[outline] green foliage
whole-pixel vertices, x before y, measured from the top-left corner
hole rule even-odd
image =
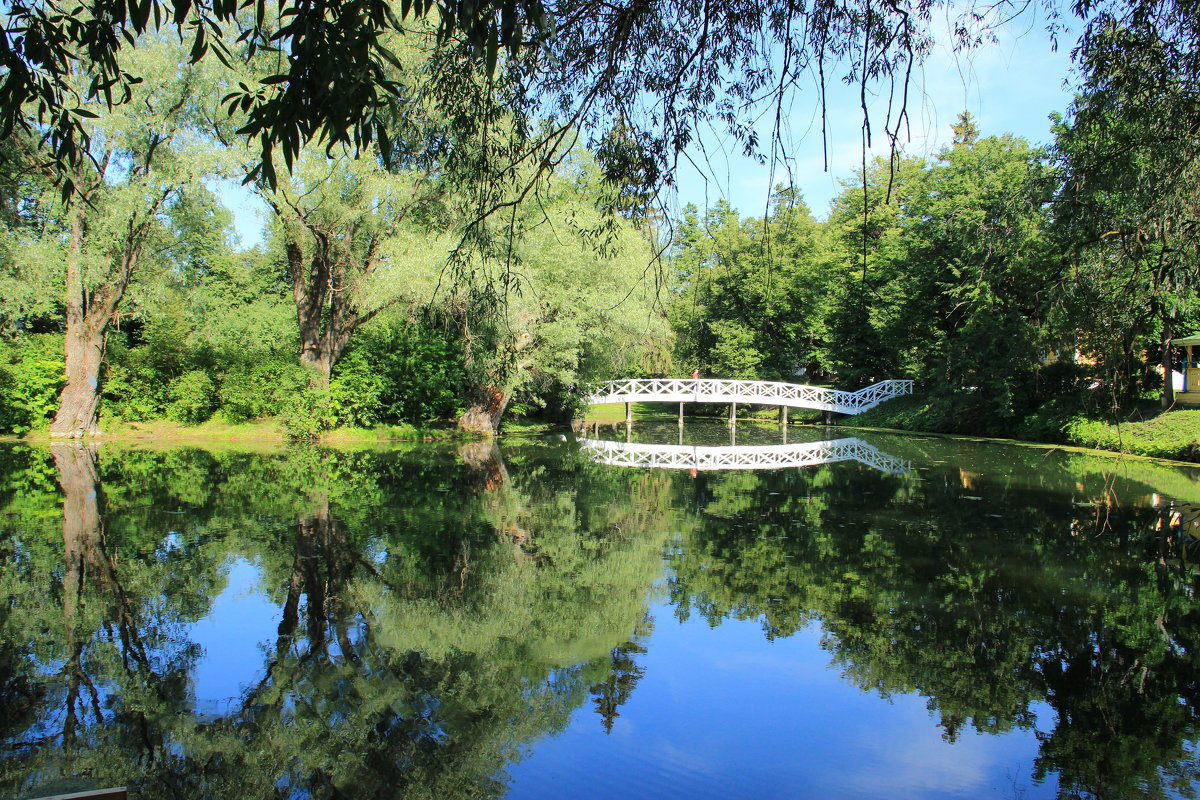
[[[367,361],[362,352],[356,352],[340,360],[328,390],[328,406],[332,425],[368,427],[380,421],[383,409],[382,397],[385,387],[385,381]]]
[[[675,336],[675,361],[684,373],[696,368],[713,377],[794,380],[797,373],[814,367],[818,343],[822,336],[824,311],[831,278],[830,266],[821,247],[821,233],[798,191],[777,186],[769,213],[764,219],[742,219],[723,200],[701,217],[694,207],[686,207],[676,238],[670,316]]]
[[[166,409],[167,416],[172,420],[191,424],[197,424],[206,420],[212,415],[218,401],[216,384],[206,371],[199,370],[190,370],[171,381],[167,388],[168,405]]]
[[[336,419],[329,390],[308,386],[289,397],[280,411],[278,421],[288,439],[295,441],[315,440],[324,432],[334,426]]]
[[[367,366],[379,382],[377,417],[382,420],[419,423],[431,420],[448,420],[459,416],[464,397],[465,372],[462,346],[451,337],[445,329],[420,319],[414,320],[390,316],[365,329],[343,359]]]
[[[822,349],[821,364],[835,375],[838,388],[857,390],[884,379],[898,375],[898,357],[892,344],[872,320],[870,300],[862,291],[861,283],[856,276],[846,276],[835,288],[830,301],[826,326],[828,333],[828,344]]]
[[[233,422],[260,419],[277,415],[308,385],[309,375],[292,356],[279,354],[264,354],[257,359],[235,360],[220,377],[219,397],[221,414]]]
[[[22,433],[45,426],[55,413],[59,394],[65,382],[61,352],[62,337],[49,335],[31,337],[20,346],[6,349],[4,363],[0,363],[0,432]]]

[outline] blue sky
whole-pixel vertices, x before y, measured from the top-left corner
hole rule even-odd
[[[901,142],[906,152],[930,157],[951,140],[950,126],[963,109],[971,111],[985,136],[1012,133],[1042,145],[1051,142],[1049,114],[1065,111],[1072,95],[1068,85],[1074,36],[1060,33],[1056,51],[1045,29],[1045,21],[1031,13],[996,31],[997,41],[966,53],[956,53],[940,42],[915,76],[910,92],[909,112],[911,136]],[[861,162],[861,114],[857,89],[831,80],[827,98],[829,170],[824,172],[817,91],[810,90],[795,97],[785,123],[789,157],[786,163],[776,162],[774,170],[732,153],[737,147],[715,135],[705,136],[706,155],[693,147],[687,155],[704,169],[703,174],[681,159],[677,190],[663,194],[668,209],[676,213],[690,202],[703,209],[725,198],[744,216],[763,215],[772,183],[787,182],[789,172],[816,217],[825,218],[830,200],[841,191],[840,180],[849,178]],[[262,204],[241,187],[231,184],[221,190],[227,204],[234,210],[236,231],[245,247],[261,242]],[[876,133],[871,154],[887,155],[887,144],[881,133],[888,97],[878,93],[871,105],[872,126]],[[947,21],[935,21],[934,28],[949,30]],[[762,135],[768,132],[769,120],[764,116]]]
[[[905,152],[929,157],[951,140],[950,126],[963,109],[973,113],[984,135],[1015,134],[1035,143],[1048,144],[1051,140],[1049,114],[1066,111],[1072,92],[1066,84],[1070,76],[1070,51],[1076,42],[1073,35],[1059,34],[1056,51],[1040,17],[1027,16],[996,31],[997,41],[966,53],[956,53],[940,42],[915,77],[910,93],[911,138],[901,141]],[[788,163],[775,163],[774,182],[787,182],[789,172],[816,217],[825,218],[830,200],[842,190],[839,180],[849,178],[861,162],[861,113],[857,88],[838,84],[830,87],[827,100],[829,171],[824,172],[817,91],[809,91],[795,97],[787,121],[790,156]],[[681,165],[677,192],[665,198],[669,209],[678,210],[690,202],[703,209],[725,198],[744,216],[762,216],[772,182],[770,168],[741,157],[724,158],[720,153],[724,144],[717,135],[707,137],[707,161],[696,151],[688,153],[705,168],[705,175],[689,165]],[[872,154],[887,155],[887,142],[880,134],[887,105],[886,94],[876,96],[871,108],[874,136]],[[934,28],[949,29],[944,20],[934,22]],[[764,120],[763,135],[770,129]]]

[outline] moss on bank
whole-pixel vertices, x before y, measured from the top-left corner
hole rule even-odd
[[[1052,444],[1063,444],[1151,457],[1194,462],[1200,461],[1200,410],[1140,411],[1132,418],[1113,422],[1088,417],[1077,410],[1048,404],[1025,419],[1013,423],[1009,438]],[[869,411],[841,421],[844,426],[894,429],[908,431],[942,433],[970,433],[969,425],[949,415],[946,404],[929,395],[915,395],[890,400]]]

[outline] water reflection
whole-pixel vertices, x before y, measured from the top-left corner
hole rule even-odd
[[[684,691],[690,708],[717,707],[720,681],[694,687],[677,674],[668,615],[649,613],[660,596],[694,636],[737,619],[760,624],[762,645],[814,634],[843,678],[871,698],[921,696],[946,742],[961,741],[967,732],[1030,737],[1038,754],[1019,768],[1032,796],[1091,797],[1189,796],[1195,784],[1200,633],[1193,509],[1200,507],[1196,473],[1034,450],[867,436],[866,445],[916,466],[906,473],[863,468],[861,460],[824,463],[805,470],[698,471],[626,470],[595,463],[567,442],[416,447],[377,452],[300,449],[274,454],[0,447],[0,796],[52,794],[92,786],[131,785],[134,797],[500,797],[511,789],[514,762],[538,756],[543,740],[583,726],[648,747],[631,704]],[[225,605],[256,616],[231,623],[256,633],[253,647],[221,649],[211,620],[228,617]],[[854,753],[823,755],[824,795],[849,792]],[[757,758],[744,732],[715,719],[711,730],[743,770]],[[770,681],[753,642],[739,641],[737,654],[756,664],[740,681]],[[806,708],[762,706],[753,712],[764,721],[777,713],[803,729]],[[586,748],[572,754],[581,786],[599,757]],[[710,792],[737,785],[738,774],[713,773]],[[944,781],[926,796],[954,796],[964,790]],[[845,714],[887,714],[884,703]],[[786,778],[789,764],[772,763],[769,770]],[[711,646],[695,637],[683,649]],[[904,787],[880,785],[878,797]]]
[[[646,588],[658,574],[663,538],[654,522],[663,507],[655,486],[615,475],[579,489],[570,475],[513,478],[492,453],[350,454],[313,450],[272,457],[186,453],[102,453],[62,444],[52,452],[9,451],[8,487],[21,472],[57,477],[64,501],[59,515],[53,491],[6,496],[3,638],[0,792],[44,794],[93,786],[130,784],[143,797],[500,796],[504,791],[503,770],[523,744],[562,727],[572,711],[594,698],[602,718],[611,720],[636,681],[637,640],[646,626]],[[231,560],[254,562],[279,622],[256,663],[220,665],[242,676],[236,698],[196,698],[195,667],[203,652],[192,635],[219,595]],[[639,513],[587,500],[593,490],[637,497]]]
[[[621,442],[591,439],[578,439],[582,452],[598,464],[655,468],[703,470],[756,470],[807,467],[844,461],[857,461],[881,472],[896,474],[909,472],[910,464],[904,460],[890,455],[856,437],[791,444],[748,446],[708,446]]]

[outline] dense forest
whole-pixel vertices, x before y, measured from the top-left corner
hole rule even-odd
[[[58,88],[79,100],[59,126],[17,125],[0,147],[0,431],[82,436],[122,422],[278,419],[289,436],[310,437],[332,427],[443,421],[490,434],[507,415],[566,420],[577,414],[582,385],[610,377],[675,374],[810,381],[855,388],[886,377],[916,377],[946,428],[1050,438],[1070,417],[1119,415],[1159,392],[1170,406],[1171,337],[1196,331],[1194,141],[1183,122],[1191,105],[1187,18],[1172,26],[1135,16],[1092,21],[1077,52],[1078,94],[1041,147],[958,117],[952,143],[927,160],[896,151],[849,177],[823,220],[815,219],[798,187],[777,187],[764,218],[746,218],[724,203],[671,220],[656,212],[652,187],[665,181],[662,144],[620,113],[596,135],[602,117],[531,115],[518,46],[489,45],[481,61],[470,31],[457,43],[431,19],[416,17],[375,32],[372,46],[387,54],[373,80],[394,98],[357,126],[349,148],[345,131],[275,127],[258,142],[246,134],[269,127],[251,96],[287,82],[298,56],[227,38],[220,58],[204,58],[206,45],[141,21],[135,47],[120,50],[123,99],[99,89],[106,75],[81,58],[57,73]],[[267,210],[262,241],[249,246],[234,237],[228,188],[241,179]]]

